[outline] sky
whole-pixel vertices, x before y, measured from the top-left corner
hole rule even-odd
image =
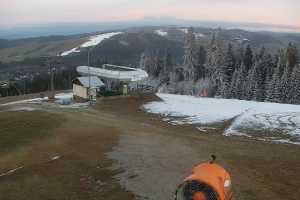
[[[147,17],[174,17],[180,19],[218,21],[241,22],[248,22],[287,25],[300,28],[300,0],[0,0],[0,26],[5,27],[12,27],[18,25],[57,23],[99,22],[138,20]]]

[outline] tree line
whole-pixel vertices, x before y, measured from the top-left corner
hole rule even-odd
[[[194,32],[191,27],[185,37],[184,48],[184,54],[182,64],[175,63],[168,49],[164,52],[149,52],[145,51],[141,56],[140,67],[144,69],[149,73],[151,77],[155,78],[168,89],[176,87],[185,83],[184,91],[174,90],[178,93],[206,96],[238,99],[245,100],[265,101],[283,103],[300,104],[300,76],[299,53],[296,46],[290,42],[285,49],[280,49],[276,55],[272,55],[263,47],[259,50],[253,51],[250,44],[246,45],[237,45],[223,40],[219,30],[212,34],[209,44],[205,46],[196,41]]]

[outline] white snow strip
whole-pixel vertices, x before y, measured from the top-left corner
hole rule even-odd
[[[0,174],[0,177],[6,176],[12,174],[21,169],[25,167],[21,166],[19,167],[18,167],[14,169],[8,171]]]
[[[103,40],[108,39],[116,35],[122,34],[124,32],[112,32],[110,33],[106,33],[90,37],[88,41],[82,44],[80,47],[87,48],[85,47],[95,46],[101,43]]]
[[[11,102],[3,104],[0,104],[0,106],[7,106],[19,104],[30,103],[39,103],[43,101],[48,100],[48,97],[43,97],[45,98],[36,98],[23,100]],[[55,97],[57,100],[72,99],[73,97],[73,93],[58,93],[60,94],[56,94]]]
[[[284,134],[287,134],[300,139],[300,106],[298,105],[283,104],[263,102],[247,101],[242,100],[226,99],[204,98],[183,95],[163,94],[159,93],[156,95],[164,101],[152,102],[143,106],[145,110],[152,113],[160,114],[166,117],[176,117],[175,120],[171,120],[170,123],[178,125],[183,124],[211,124],[233,119],[234,120],[230,127],[225,131],[224,135],[243,135],[239,132],[240,128],[254,130],[278,130]],[[283,142],[283,140],[277,140],[277,142]],[[178,117],[182,117],[179,120]]]
[[[89,106],[90,105],[89,102],[85,102],[87,103],[75,103],[68,105],[61,105],[58,107],[63,108],[76,108],[74,109],[80,108],[84,108]]]
[[[31,111],[35,111],[36,109],[35,108],[22,106],[23,107],[16,107],[9,110],[10,111],[26,111],[30,112]]]
[[[48,98],[46,97],[44,98],[38,98],[23,100],[11,102],[3,104],[0,104],[0,106],[6,106],[18,104],[27,103],[34,103],[41,102],[43,100],[47,100]]]
[[[62,56],[66,56],[73,53],[77,53],[81,51],[77,48],[79,47],[76,47],[72,49],[64,52],[59,55]]]
[[[116,35],[122,34],[124,32],[109,32],[111,33],[106,33],[93,36],[92,36],[85,42],[78,47],[76,47],[70,50],[64,52],[59,55],[64,56],[66,56],[76,52],[80,52],[80,48],[85,48],[98,45],[99,44],[106,39],[108,39]]]
[[[167,36],[168,34],[168,32],[161,30],[156,30],[155,33],[161,36]]]
[[[51,156],[50,160],[53,161],[60,159],[62,157],[59,155],[57,155],[52,157]]]

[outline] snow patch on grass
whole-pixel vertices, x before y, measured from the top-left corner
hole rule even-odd
[[[47,101],[48,99],[48,97],[43,97],[45,98],[36,98],[23,100],[10,102],[9,103],[1,104],[0,105],[1,106],[7,106],[19,104],[32,103],[39,103],[43,101]],[[55,95],[55,98],[57,101],[62,100],[72,99],[73,97],[73,93],[60,93]]]
[[[53,156],[49,159],[52,161],[54,161],[60,159],[62,157],[59,155],[55,155],[57,156]]]
[[[144,105],[144,109],[149,112],[162,115],[163,117],[167,117],[170,123],[179,125],[182,124],[210,124],[223,122],[233,120],[228,129],[224,131],[224,135],[245,135],[252,136],[242,132],[240,130],[262,131],[267,130],[281,133],[284,135],[293,137],[293,142],[289,139],[276,137],[273,141],[278,142],[286,142],[297,143],[300,136],[300,106],[296,105],[261,102],[250,101],[230,99],[203,98],[183,95],[163,94],[159,93],[156,95],[162,99],[161,101],[152,102]],[[170,120],[170,117],[175,117],[175,120]],[[252,137],[258,137],[256,135]]]
[[[6,172],[0,174],[0,178],[1,177],[13,174],[14,173],[19,170],[24,168],[25,167],[21,166],[19,167],[18,167],[14,169],[12,169]]]

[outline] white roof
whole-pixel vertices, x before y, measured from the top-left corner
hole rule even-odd
[[[83,86],[88,88],[90,86],[91,88],[95,88],[99,87],[104,86],[104,83],[96,76],[86,77],[87,76],[83,77],[79,77],[77,78],[79,81]]]
[[[82,75],[89,75],[97,76],[101,78],[112,79],[116,79],[116,80],[132,82],[133,81],[139,81],[144,79],[148,77],[148,76],[147,72],[141,69],[125,67],[121,66],[109,65],[105,66],[117,68],[113,70],[109,68],[105,69],[106,68],[98,68],[85,66],[81,66],[77,67],[77,72]],[[117,70],[118,67],[121,70]]]

